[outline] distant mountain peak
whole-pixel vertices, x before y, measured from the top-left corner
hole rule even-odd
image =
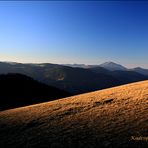
[[[112,71],[117,70],[127,70],[127,68],[121,65],[111,61],[109,61],[104,63],[103,63],[99,65],[99,66],[107,69]]]
[[[117,63],[110,61],[108,61],[103,63],[101,64],[115,64]]]
[[[145,68],[140,67],[136,67],[132,69],[140,69],[140,70]]]
[[[144,75],[148,75],[148,69],[143,68],[139,67],[136,67],[132,69],[134,71]]]

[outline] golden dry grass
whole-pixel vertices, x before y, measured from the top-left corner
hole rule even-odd
[[[75,96],[45,103],[19,108],[14,109],[0,112],[0,147],[25,147],[29,148],[36,147],[71,147],[88,147],[92,148],[99,147],[140,147],[148,147],[146,137],[148,136],[148,118],[147,114],[148,110],[148,81],[144,81],[142,82],[132,83],[130,84],[94,92]],[[141,140],[133,140],[130,136],[138,137],[140,136],[145,138]]]

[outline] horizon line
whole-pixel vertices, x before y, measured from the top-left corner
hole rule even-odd
[[[69,65],[79,65],[92,66],[93,65],[98,66],[102,64],[107,62],[111,62],[117,64],[118,64],[128,69],[140,68],[147,69],[148,69],[148,67],[142,67],[137,65],[137,66],[132,67],[124,66],[124,65],[117,62],[109,61],[102,62],[98,64],[90,64],[78,63],[72,62],[74,63],[61,63],[47,62],[25,62],[11,61],[0,60],[0,62],[9,63],[25,64],[51,64],[64,65],[62,66],[66,65],[64,66]]]

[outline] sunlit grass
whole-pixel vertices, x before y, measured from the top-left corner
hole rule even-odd
[[[4,145],[4,142],[7,146],[13,145],[34,146],[45,146],[49,145],[61,147],[68,146],[68,147],[83,146],[89,147],[102,146],[122,146],[124,147],[133,145],[138,147],[140,145],[130,140],[130,136],[146,136],[148,128],[147,122],[148,120],[147,114],[148,88],[148,81],[142,81],[144,82],[139,82],[103,90],[84,94],[49,102],[5,111],[0,112],[0,132],[1,139],[0,140],[0,144]],[[144,143],[140,143],[141,145]]]

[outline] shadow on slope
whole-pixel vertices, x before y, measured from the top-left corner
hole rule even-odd
[[[0,110],[2,110],[17,107],[34,104],[37,103],[54,100],[56,99],[65,97],[70,96],[70,93],[68,93],[64,91],[41,83],[27,76],[20,74],[8,74],[4,75],[0,75],[0,91],[1,89],[0,98]]]

